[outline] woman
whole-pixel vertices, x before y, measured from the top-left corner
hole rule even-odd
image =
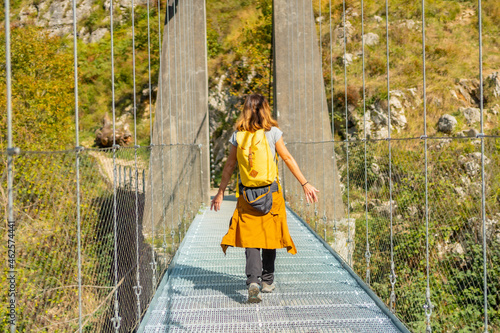
[[[274,278],[274,265],[277,248],[286,248],[289,253],[296,254],[296,248],[290,236],[286,220],[286,209],[281,187],[278,179],[273,176],[278,174],[277,169],[278,163],[268,163],[275,169],[272,178],[274,182],[269,188],[272,193],[272,204],[268,213],[259,211],[249,203],[246,194],[242,195],[243,191],[257,189],[249,187],[244,187],[242,183],[242,173],[238,180],[240,193],[228,232],[223,238],[221,244],[224,254],[229,246],[246,248],[246,269],[248,292],[248,302],[252,303],[261,302],[260,291],[268,293],[273,291],[275,287]],[[278,127],[277,121],[272,118],[269,105],[265,97],[259,94],[252,94],[247,97],[242,111],[235,125],[236,130],[230,139],[231,147],[228,159],[224,167],[220,186],[217,194],[211,202],[211,209],[218,211],[223,200],[224,193],[237,162],[241,165],[248,162],[243,160],[242,154],[238,152],[238,142],[242,142],[242,135],[252,135],[263,130],[273,158],[278,154],[302,186],[308,203],[318,202],[317,189],[308,182],[301,172],[296,162],[287,149],[282,138],[283,133]],[[260,250],[262,248],[262,260]],[[250,148],[250,157],[252,153]]]

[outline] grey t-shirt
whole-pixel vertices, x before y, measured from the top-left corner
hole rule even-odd
[[[265,131],[265,134],[270,147],[270,149],[272,153],[274,158],[276,153],[276,149],[275,147],[277,142],[281,137],[283,133],[280,129],[276,127],[272,127],[269,131]],[[236,147],[238,146],[236,136],[237,131],[235,131],[231,137],[229,141],[232,145]]]

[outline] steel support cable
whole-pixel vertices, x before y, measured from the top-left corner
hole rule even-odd
[[[165,204],[164,175],[164,128],[163,95],[163,65],[162,42],[162,37],[161,14],[161,1],[158,1],[158,40],[159,62],[159,71],[158,88],[157,101],[159,93],[160,115],[160,120],[161,124],[160,129],[161,140],[160,138],[161,146],[161,162],[162,202],[162,213],[161,213],[163,221],[165,220],[165,213],[164,208]],[[155,259],[153,262],[153,289],[155,289],[157,285],[157,262]],[[152,249],[154,252],[154,243],[155,239],[153,234],[153,240]]]
[[[310,38],[311,42],[311,81],[312,95],[311,99],[312,113],[312,132],[314,136],[316,132],[315,123],[315,85],[314,78],[315,76],[314,71],[315,71],[314,52],[315,47],[314,42],[316,34],[316,28],[314,10],[313,5],[313,1],[310,2],[312,19],[311,22],[311,34]],[[313,155],[314,175],[313,179],[315,185],[317,185],[316,148],[314,146],[312,151]],[[314,221],[314,227],[316,233],[317,231],[317,213],[318,215],[317,207],[317,203],[313,201]]]
[[[295,108],[291,106],[295,99],[294,96],[294,89],[293,66],[294,68],[293,59],[293,48],[292,44],[293,40],[292,33],[293,30],[291,22],[291,6],[289,2],[285,2],[287,7],[285,13],[286,13],[287,31],[287,50],[288,48],[287,57],[288,79],[287,83],[288,87],[288,110],[292,109],[292,119],[294,119],[294,114]],[[282,167],[281,169],[283,174],[282,185],[284,196],[286,201],[285,173],[285,169]],[[275,55],[276,49],[275,47],[272,48],[273,56],[272,54],[274,60],[277,57]],[[273,41],[275,41],[274,27],[273,29]],[[277,112],[276,117],[279,121],[279,115]],[[274,67],[277,67],[275,60],[274,62]],[[295,124],[294,120],[292,120],[292,124]],[[274,14],[273,16],[273,23],[274,21]],[[290,49],[292,50],[290,53]]]
[[[319,0],[319,37],[320,59],[321,69],[320,74],[321,82],[323,83],[323,87],[320,93],[321,102],[320,117],[321,121],[320,121],[322,140],[325,141],[324,132],[324,125],[322,119],[324,108],[323,92],[325,88],[324,84],[323,73],[322,43],[322,4],[321,0]],[[327,222],[326,211],[326,197],[324,193],[323,198],[323,218],[322,216],[323,223],[323,237],[326,242],[327,237],[326,220]],[[325,162],[325,155],[324,144],[321,145],[322,149],[322,158],[321,156],[322,162],[323,184],[323,189],[327,188],[326,187]]]
[[[480,115],[481,113],[480,121],[481,133],[476,136],[481,138],[481,180],[482,184],[481,195],[482,234],[483,242],[483,289],[484,311],[484,332],[488,333],[488,301],[487,268],[487,251],[486,228],[486,215],[485,178],[485,154],[484,137],[485,139],[484,130],[484,111],[483,98],[484,94],[483,87],[483,66],[482,43],[482,4],[481,0],[478,0],[478,25],[479,59],[479,71],[480,103]]]
[[[7,134],[7,193],[7,216],[8,238],[7,245],[8,251],[7,260],[7,264],[9,268],[8,276],[9,286],[9,323],[11,333],[15,333],[17,320],[16,277],[15,265],[16,263],[15,240],[14,200],[13,196],[14,160],[14,155],[20,151],[13,146],[12,129],[12,80],[11,57],[11,50],[10,41],[11,37],[10,30],[10,5],[9,0],[4,0],[5,16],[5,62],[6,82]]]
[[[429,247],[429,216],[428,193],[428,148],[427,125],[427,112],[426,77],[426,49],[425,51],[426,44],[425,21],[425,0],[422,0],[421,6],[422,16],[422,59],[423,63],[422,67],[423,73],[423,105],[424,127],[424,133],[422,137],[424,139],[425,181],[425,218],[426,240],[426,300],[424,307],[426,318],[426,332],[431,333],[432,331],[430,318],[434,307],[431,301],[430,284]]]
[[[175,130],[176,136],[176,144],[179,139],[179,104],[178,100],[179,100],[178,96],[179,92],[178,87],[179,87],[178,80],[178,72],[177,51],[178,47],[177,46],[178,22],[179,17],[178,16],[178,5],[177,1],[173,1],[172,6],[173,11],[172,15],[174,34],[174,61],[175,83],[175,117],[176,121],[175,125],[176,131]]]
[[[390,62],[389,53],[389,32],[388,23],[389,19],[388,4],[388,0],[385,1],[386,17],[386,55],[387,63],[386,61],[387,73],[387,90],[388,98],[387,96],[388,120],[388,139],[389,161],[389,196],[390,218],[390,262],[391,260],[390,277],[391,290],[390,297],[390,309],[393,313],[395,310],[395,287],[396,279],[394,259],[393,232],[393,213],[392,190],[392,157],[391,134],[391,120],[390,97],[390,70],[389,66]]]
[[[302,0],[303,8],[303,43],[304,41],[303,48],[304,70],[304,76],[303,80],[304,84],[304,92],[306,89],[306,75],[307,71],[306,52],[306,22],[305,1],[307,0]],[[304,94],[304,117],[301,117],[301,120],[304,120],[305,124],[305,140],[308,141],[307,132],[307,121],[308,117],[307,110],[307,101],[306,94]],[[301,159],[301,166],[303,169],[306,159],[303,151],[300,151]],[[301,195],[301,205],[304,213],[306,208],[304,206],[304,199]],[[300,128],[300,137],[302,142],[302,135],[303,131]]]
[[[298,6],[295,0],[291,7],[293,9],[290,16],[291,37],[291,51],[292,67],[292,96],[293,108],[291,113],[292,117],[292,126],[295,126],[296,122],[297,104],[298,102],[300,106],[300,93],[298,97],[296,92],[300,89],[298,85],[296,88],[296,79],[297,75],[296,66],[296,57],[298,61],[298,57],[295,53],[295,50],[298,49],[297,41],[298,39],[298,17],[297,10]],[[296,188],[297,183],[295,186],[290,186],[291,192],[296,192],[292,189]],[[293,184],[293,179],[290,173],[290,183]],[[284,176],[285,166],[283,161],[283,166],[282,168]],[[291,193],[292,198],[295,193]]]
[[[162,243],[163,253],[166,254],[166,215],[165,194],[165,190],[164,163],[165,165],[164,158],[165,137],[164,134],[164,118],[162,94],[162,90],[160,90],[160,120],[161,124],[160,129],[161,137],[160,141],[161,143],[161,147],[160,151],[161,155],[161,161],[160,165],[161,169],[161,191],[162,195],[161,216],[163,231],[163,239]],[[159,37],[159,46],[160,62],[163,57],[162,52],[162,41]],[[159,77],[159,83],[161,80],[161,87],[163,90],[163,74],[160,70]],[[160,33],[161,29],[160,21],[158,27]],[[158,17],[160,17],[161,12],[159,7],[158,12],[159,13]],[[158,1],[158,7],[160,5],[161,1]]]
[[[350,188],[349,161],[349,145],[348,122],[348,111],[347,88],[347,72],[346,49],[347,40],[346,31],[346,17],[346,9],[345,0],[343,0],[343,37],[344,41],[343,45],[344,49],[344,57],[343,61],[344,67],[344,85],[345,91],[344,95],[345,111],[345,134],[346,156],[347,183],[346,189],[347,197],[347,224],[348,228],[347,249],[347,261],[350,266],[352,265],[351,246],[352,241],[351,237],[350,214]]]
[[[168,63],[167,68],[168,72],[168,76],[169,108],[169,123],[170,143],[169,152],[170,170],[169,193],[170,195],[169,200],[169,204],[171,215],[170,223],[171,225],[171,230],[170,234],[171,238],[172,250],[173,252],[175,245],[175,237],[173,223],[174,218],[173,189],[173,179],[172,150],[173,138],[172,109],[172,87],[171,68],[170,63],[171,63],[170,28],[170,23],[173,18],[173,13],[170,12],[170,7],[167,2],[167,19],[168,17],[167,26],[167,55]],[[160,16],[158,16],[158,20],[159,30],[161,25]],[[175,44],[174,47],[174,52],[176,52],[175,49]],[[174,58],[175,60],[175,53]]]
[[[187,21],[186,17],[187,11],[186,7],[187,3],[187,0],[180,0],[182,8],[180,12],[180,17],[182,25],[181,34],[182,32],[181,45],[181,50],[184,54],[183,60],[184,58],[184,69],[182,73],[184,81],[184,96],[185,102],[181,104],[183,105],[184,112],[182,112],[184,120],[182,138],[183,136],[183,143],[187,143],[188,133],[188,116],[190,108],[189,100],[188,95],[189,93],[187,81],[188,77],[188,64],[189,54],[187,48]]]
[[[190,143],[195,143],[195,138],[196,128],[195,123],[197,118],[196,111],[196,98],[195,93],[196,89],[195,82],[195,72],[196,74],[195,68],[196,64],[195,59],[195,49],[194,44],[195,32],[195,28],[191,29],[190,42],[190,60],[191,64],[190,69],[191,67],[190,77],[191,89],[190,87],[191,95],[191,109],[192,117],[190,133],[191,133]],[[191,22],[193,22],[194,14],[194,5],[193,0],[189,0],[190,4],[189,17]]]
[[[336,204],[336,195],[335,188],[336,176],[335,171],[336,159],[334,138],[335,138],[334,114],[333,95],[333,42],[332,33],[333,35],[332,26],[332,7],[331,0],[329,0],[329,17],[330,39],[330,71],[331,79],[330,77],[331,101],[331,120],[332,142],[332,151],[333,157],[332,161],[333,175],[333,225],[332,229],[333,233],[333,244],[336,249],[336,212],[335,208]]]
[[[122,318],[119,315],[118,286],[118,282],[117,237],[117,179],[116,156],[116,152],[119,147],[116,143],[116,120],[115,97],[115,84],[114,61],[114,45],[113,12],[114,9],[112,0],[110,2],[110,21],[111,65],[111,76],[112,98],[112,111],[113,133],[113,186],[113,217],[114,239],[114,283],[115,287],[114,298],[114,317],[110,320],[112,320],[115,331],[119,332]]]
[[[299,21],[300,21],[299,14],[299,0],[295,0],[295,33],[296,37],[295,42],[295,47],[292,52],[295,56],[296,60],[296,67],[294,67],[294,85],[297,80],[297,88],[294,92],[305,90],[301,90],[301,84],[299,68],[300,68],[300,56],[299,52],[300,48],[300,42],[299,38],[300,34]],[[299,106],[294,109],[293,113],[294,127],[298,119],[299,127],[299,134],[295,137],[301,137],[302,121],[299,111],[301,109],[302,101],[302,94],[298,94],[297,99],[297,105]],[[293,177],[291,176],[290,178],[294,185],[293,187],[295,200],[297,200],[299,193],[300,193],[298,188],[299,184],[293,182]],[[299,155],[298,158],[302,158]]]
[[[79,110],[78,103],[79,99],[78,88],[78,72],[77,25],[77,21],[76,0],[72,0],[73,22],[73,46],[74,68],[74,91],[75,113],[75,165],[76,195],[77,230],[77,260],[78,270],[77,274],[78,292],[78,332],[82,333],[82,269],[81,246],[81,216],[80,183],[80,154],[81,148],[79,145]]]
[[[361,0],[361,25],[362,47],[362,72],[363,106],[363,114],[364,136],[364,171],[365,183],[364,181],[365,189],[365,218],[366,240],[365,261],[366,259],[366,278],[365,280],[368,285],[370,285],[370,261],[371,257],[370,248],[369,237],[368,214],[368,188],[367,165],[367,138],[366,115],[366,88],[365,65],[365,50],[364,27],[364,2],[365,1]]]
[[[139,249],[139,217],[138,182],[138,154],[137,154],[139,146],[137,143],[137,116],[136,83],[136,68],[135,45],[135,7],[134,0],[131,0],[131,11],[132,33],[132,56],[133,78],[133,93],[134,139],[134,154],[135,176],[135,215],[136,237],[136,284],[133,288],[137,299],[136,301],[137,309],[137,322],[139,323],[141,316],[141,303],[140,298],[142,291],[142,287],[140,284],[140,272]]]
[[[152,95],[151,72],[151,44],[150,21],[150,0],[147,0],[147,18],[148,60],[148,85],[149,91],[148,95],[149,101],[149,107],[150,129],[150,168],[150,180],[151,202],[151,211],[152,233],[154,233],[154,192],[153,169],[153,160],[154,152],[153,133],[152,110]],[[150,264],[152,268],[154,268],[155,256],[153,248],[152,251],[152,261]],[[158,88],[157,92],[157,96],[161,93]],[[155,275],[153,270],[153,276]]]

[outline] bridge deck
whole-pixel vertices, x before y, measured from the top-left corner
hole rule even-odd
[[[170,274],[164,278],[138,332],[352,332],[401,332],[398,328],[355,279],[303,223],[292,213],[288,211],[288,222],[290,231],[299,252],[294,257],[282,249],[277,252],[275,279],[277,286],[273,294],[264,294],[260,304],[247,304],[246,278],[244,273],[245,261],[244,249],[229,248],[225,257],[218,243],[227,230],[229,220],[235,206],[235,201],[225,201],[220,212],[216,213],[206,210],[195,218],[179,250]]]

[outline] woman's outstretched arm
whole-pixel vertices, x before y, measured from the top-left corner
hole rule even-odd
[[[288,150],[285,145],[282,137],[276,142],[276,149],[279,155],[283,160],[289,169],[299,182],[302,186],[308,203],[317,202],[318,198],[316,193],[320,191],[309,183],[303,175],[298,165],[293,157]]]
[[[220,210],[220,206],[223,200],[225,190],[230,180],[232,174],[237,163],[237,148],[231,144],[230,152],[222,173],[221,181],[218,192],[212,200],[211,205],[211,210],[214,209],[216,211]]]

